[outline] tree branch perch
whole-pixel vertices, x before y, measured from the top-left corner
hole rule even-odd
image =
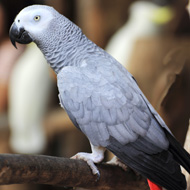
[[[67,159],[68,158],[63,158],[37,155],[37,156],[28,155],[8,154],[0,154],[0,185],[15,184],[22,184],[26,183],[33,184],[46,184],[59,186],[76,187],[80,187],[90,189],[110,190],[115,189],[124,190],[122,189],[135,190],[146,190],[148,187],[145,179],[140,176],[135,174],[132,170],[128,169],[125,173],[120,167],[104,164],[98,164],[98,168],[101,174],[101,178],[97,181],[97,176],[92,175],[91,171],[89,167],[84,161]]]

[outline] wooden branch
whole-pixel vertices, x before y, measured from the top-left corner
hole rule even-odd
[[[148,189],[148,187],[145,179],[140,176],[135,174],[132,170],[128,169],[125,173],[120,167],[104,164],[99,164],[98,168],[101,174],[99,181],[96,176],[92,175],[91,171],[89,167],[84,161],[67,159],[68,158],[62,158],[46,156],[19,155],[15,154],[0,154],[0,185],[15,184],[23,184],[27,183],[32,184],[46,184],[59,186],[74,187],[80,187],[89,189],[110,190],[122,190],[126,189],[131,190],[144,190]]]

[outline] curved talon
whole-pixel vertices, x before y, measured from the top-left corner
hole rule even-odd
[[[100,173],[98,169],[98,172],[96,173],[97,179],[96,177],[96,181],[97,183],[100,179]]]
[[[100,178],[100,173],[96,165],[95,164],[95,163],[99,163],[103,160],[104,156],[105,148],[101,147],[95,146],[91,144],[92,153],[86,153],[82,152],[78,153],[72,157],[71,158],[71,159],[75,159],[84,160],[88,165],[92,171],[93,175],[96,175],[97,176],[96,183]]]
[[[85,153],[79,153],[70,158],[72,159],[76,159],[85,161],[87,163],[91,170],[93,175],[96,175],[97,177],[96,181],[98,181],[100,178],[100,173],[96,165],[95,164],[95,163],[99,163],[102,159],[101,157],[97,159],[97,157],[93,157],[95,156],[93,154]]]
[[[96,181],[96,182],[99,181],[100,177],[101,176],[99,171],[95,164],[93,164],[95,163],[90,160],[89,160],[87,161],[86,161],[88,165],[92,171],[92,174],[97,176]]]

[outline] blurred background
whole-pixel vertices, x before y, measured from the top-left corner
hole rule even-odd
[[[154,0],[140,1],[118,0],[48,0],[19,0],[15,1],[0,0],[0,153],[48,154],[46,155],[70,157],[80,151],[90,151],[89,143],[85,136],[73,126],[66,114],[59,106],[58,93],[56,82],[56,77],[44,59],[42,54],[34,44],[27,45],[19,45],[17,50],[11,45],[8,34],[9,28],[15,17],[21,9],[29,5],[36,4],[46,4],[52,6],[82,28],[83,32],[93,41],[98,45],[106,50],[128,69],[135,77],[140,87],[148,99],[159,113],[182,145],[184,142],[189,123],[190,113],[190,27],[188,0]],[[56,190],[64,188],[41,185],[29,185],[20,185],[0,186],[0,190],[25,190],[36,189]],[[111,157],[110,153],[107,153],[106,160]]]

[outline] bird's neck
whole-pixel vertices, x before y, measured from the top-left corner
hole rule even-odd
[[[72,31],[76,32],[71,34],[65,34],[64,32],[64,36],[60,36],[59,34],[57,39],[55,35],[55,37],[58,43],[55,43],[51,42],[50,44],[43,46],[38,45],[45,57],[47,61],[55,72],[57,75],[61,69],[66,66],[78,66],[81,62],[81,60],[85,58],[87,56],[88,52],[92,51],[92,53],[97,46],[92,42],[82,33],[81,29],[77,27]],[[55,46],[51,45],[53,44],[57,44]]]

